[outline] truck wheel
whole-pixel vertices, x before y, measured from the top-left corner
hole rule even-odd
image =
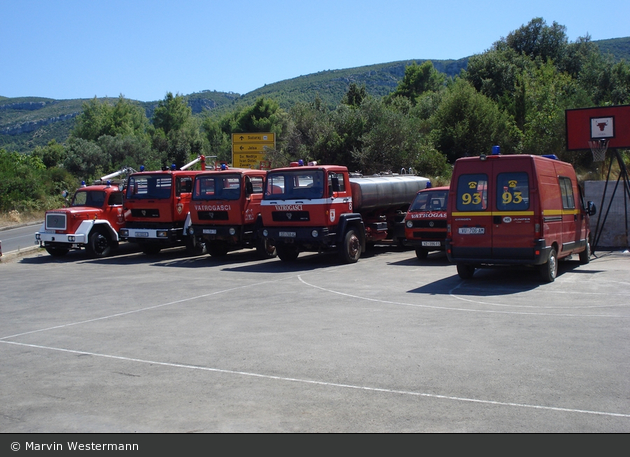
[[[587,240],[585,248],[582,252],[579,253],[579,260],[580,264],[587,264],[590,262],[591,252],[590,240],[587,237]]]
[[[340,254],[341,258],[344,263],[355,263],[359,260],[361,253],[361,243],[354,229],[349,229],[345,235],[343,243],[340,248]]]
[[[417,248],[415,251],[417,258],[422,260],[426,259],[428,255],[428,251],[425,249],[421,248]]]
[[[48,253],[52,256],[56,257],[60,257],[64,256],[69,252],[69,248],[45,246],[45,248]]]
[[[549,255],[548,261],[544,264],[540,266],[540,273],[543,281],[548,282],[553,282],[557,276],[558,266],[558,261],[556,252],[555,248],[552,248]]]
[[[112,244],[110,240],[106,235],[99,231],[96,230],[91,232],[88,239],[88,243],[86,247],[86,251],[93,257],[105,257],[110,255],[112,248]]]
[[[227,243],[214,241],[215,242],[210,242],[206,244],[207,249],[209,254],[213,257],[222,257],[227,255],[228,251],[228,247]]]
[[[297,248],[293,246],[277,246],[276,249],[278,257],[283,261],[293,261],[297,259],[299,252]]]
[[[475,268],[473,265],[465,264],[457,264],[457,272],[461,279],[470,279],[472,278],[474,274]]]
[[[144,254],[149,255],[156,255],[161,251],[161,247],[160,245],[152,244],[145,244],[141,245],[141,250]]]
[[[270,240],[266,238],[259,238],[256,243],[256,249],[259,256],[263,259],[273,258],[277,256],[277,252],[276,248]]]
[[[186,239],[186,250],[189,254],[194,255],[201,255],[205,253],[205,243],[197,239],[192,236],[188,236]]]

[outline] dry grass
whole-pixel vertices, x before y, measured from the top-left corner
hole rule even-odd
[[[41,211],[29,213],[21,213],[15,210],[4,213],[0,213],[0,228],[16,226],[33,222],[42,221],[44,217],[44,211]]]

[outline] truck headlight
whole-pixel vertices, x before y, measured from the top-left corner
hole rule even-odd
[[[166,238],[168,237],[168,232],[166,231],[157,231],[156,235],[157,237]]]
[[[407,228],[413,228],[413,221],[411,220],[407,220],[406,223]]]
[[[262,232],[262,233],[264,237],[268,237],[269,233],[267,229],[264,229]]]
[[[236,234],[236,229],[232,227],[230,227],[229,229],[229,233],[232,237],[233,236]]]
[[[318,232],[319,231],[315,229],[313,230],[312,230],[311,234],[313,238],[317,238],[319,234]]]
[[[75,241],[75,237],[73,236],[68,236],[68,240],[69,242],[73,242]]]

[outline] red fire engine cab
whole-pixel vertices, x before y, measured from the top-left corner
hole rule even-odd
[[[155,171],[142,171],[131,174],[128,178],[125,196],[125,213],[126,227],[120,232],[129,242],[137,244],[144,254],[157,254],[164,248],[184,245],[190,252],[200,254],[204,247],[197,245],[195,238],[187,232],[190,222],[189,208],[192,192],[192,185],[195,175],[205,170],[205,157],[202,156],[177,170],[174,166],[169,170]],[[201,161],[201,171],[187,169]]]
[[[194,179],[192,199],[190,205],[191,226],[190,231],[196,239],[198,244],[204,244],[209,254],[218,257],[224,256],[230,251],[245,248],[255,248],[261,258],[275,257],[276,253],[275,246],[258,234],[262,226],[261,211],[260,209],[266,175],[266,170],[229,168],[223,163],[213,171],[197,174]]]

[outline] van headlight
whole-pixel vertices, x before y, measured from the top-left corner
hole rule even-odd
[[[411,220],[407,220],[406,223],[407,228],[413,228],[413,221]]]

